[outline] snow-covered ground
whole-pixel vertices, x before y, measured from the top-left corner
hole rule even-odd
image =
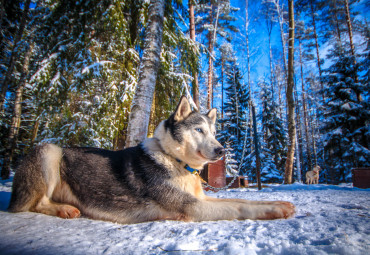
[[[227,221],[192,223],[170,221],[152,222],[130,225],[123,225],[107,222],[90,220],[85,218],[67,220],[34,213],[9,214],[6,210],[10,197],[11,187],[11,181],[0,181],[0,254],[184,254],[312,254],[316,255],[325,254],[370,254],[370,189],[362,190],[346,185],[341,186],[319,185],[308,186],[303,184],[285,185],[271,185],[261,191],[253,189],[237,189],[208,194],[217,197],[242,198],[254,200],[286,200],[294,203],[298,209],[295,217],[287,220],[261,221]]]

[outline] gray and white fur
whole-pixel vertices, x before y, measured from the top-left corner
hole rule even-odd
[[[250,201],[238,199],[219,199],[206,196],[203,190],[199,176],[191,173],[185,169],[185,165],[201,170],[206,163],[216,161],[224,155],[224,149],[215,138],[216,109],[212,109],[206,115],[192,110],[186,97],[182,97],[174,113],[166,120],[162,121],[155,131],[154,135],[137,146],[118,151],[112,151],[94,148],[61,148],[55,145],[47,144],[36,147],[20,164],[15,173],[9,212],[31,211],[66,218],[75,218],[81,215],[93,219],[110,221],[124,224],[158,220],[204,221],[242,219],[274,219],[291,217],[294,213],[294,207],[291,203],[282,201]]]

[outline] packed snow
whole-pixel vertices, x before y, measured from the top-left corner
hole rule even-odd
[[[12,181],[0,181],[0,254],[185,254],[316,254],[369,254],[370,244],[370,189],[362,189],[354,188],[349,184],[337,186],[319,184],[310,186],[302,184],[284,185],[268,185],[260,191],[253,188],[231,189],[215,193],[209,192],[208,195],[223,198],[241,198],[253,200],[284,200],[292,202],[296,205],[297,211],[295,217],[286,220],[258,221],[245,220],[241,221],[193,222],[161,221],[129,225],[124,225],[82,218],[67,220],[30,212],[13,214],[6,212],[10,197]]]

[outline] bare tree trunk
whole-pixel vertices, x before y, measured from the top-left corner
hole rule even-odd
[[[320,87],[321,91],[323,89],[323,85],[321,77],[322,77],[321,61],[320,59],[319,48],[317,32],[316,27],[316,22],[314,8],[313,2],[314,1],[310,0],[311,13],[313,25],[313,29],[315,41],[316,50],[317,62],[318,67],[319,71],[319,77]]]
[[[208,109],[212,108],[212,103],[213,97],[212,99],[213,91],[213,46],[213,36],[211,32],[208,33],[209,40],[208,49],[209,53],[208,68],[208,84],[207,95],[207,107]],[[210,12],[210,24],[213,25],[213,5],[211,5]]]
[[[221,94],[221,119],[225,118],[224,117],[224,73],[225,63],[224,56],[222,56],[221,63]],[[221,125],[221,129],[224,130],[224,124],[222,121]]]
[[[261,164],[259,152],[259,141],[258,137],[256,119],[255,108],[253,104],[252,103],[251,112],[252,110],[253,121],[254,139],[255,150],[256,156],[256,177],[258,186],[258,190],[260,190],[262,189],[261,180],[261,176],[260,172]]]
[[[2,26],[2,24],[5,11],[5,7],[4,2],[5,2],[4,0],[0,0],[0,29]],[[1,37],[0,40],[0,45],[3,45],[3,41],[2,43],[3,37]]]
[[[273,2],[275,5],[278,16],[278,21],[280,29],[281,41],[282,41],[283,57],[283,62],[284,72],[287,77],[287,60],[286,55],[287,57],[286,48],[286,40],[284,34],[284,19],[283,10],[282,10],[280,5],[279,0],[274,0]]]
[[[252,111],[252,95],[251,88],[250,69],[250,58],[249,39],[249,9],[248,11],[249,2],[250,1],[246,0],[246,36],[247,56],[247,60],[248,80],[249,100],[248,104],[249,108],[249,119],[248,124],[249,130],[248,134],[244,134],[247,135],[248,135],[249,141],[250,144],[252,149],[252,126],[253,122],[252,120],[253,116]]]
[[[28,75],[30,58],[34,46],[32,43],[29,47],[25,55],[23,66],[19,84],[17,88],[15,96],[14,107],[12,116],[10,129],[8,139],[8,145],[5,152],[5,156],[1,174],[2,179],[8,179],[10,174],[10,167],[12,163],[15,147],[16,149],[18,135],[21,122],[22,102],[23,93],[26,82],[26,76]]]
[[[139,75],[138,82],[133,100],[129,121],[125,148],[135,146],[146,138],[149,124],[150,114],[158,71],[160,63],[160,57],[162,45],[163,24],[164,16],[164,0],[151,0],[149,7],[149,16],[148,27],[146,28],[145,43],[144,50],[139,70]]]
[[[251,87],[250,70],[250,57],[249,40],[249,17],[248,4],[248,0],[246,0],[246,25],[245,23],[246,29],[246,38],[247,56],[247,64],[248,78],[249,94],[251,97],[250,91],[251,93]]]
[[[334,0],[334,4],[333,8],[334,16],[335,24],[337,32],[338,40],[339,44],[342,45],[341,34],[341,32],[339,26],[338,15],[338,11],[337,7],[336,0]]]
[[[285,167],[285,181],[284,179],[285,184],[292,184],[294,156],[296,139],[296,128],[294,115],[295,113],[295,106],[293,93],[294,87],[294,4],[293,0],[288,0],[289,12],[289,39],[288,62],[288,71],[287,92],[288,116],[288,132],[290,144],[289,144],[286,162]]]
[[[313,117],[311,113],[310,116],[310,122],[308,123],[311,123],[311,136],[313,152],[313,165],[317,165],[317,158],[316,141],[316,136],[315,136],[317,128],[317,122],[314,120],[317,120],[317,114],[315,113]],[[312,124],[313,122],[313,126]]]
[[[39,128],[40,121],[39,118],[39,116],[35,121],[33,128],[32,133],[30,144],[30,148],[32,148],[36,140]]]
[[[195,26],[194,7],[194,2],[191,0],[189,2],[189,9],[190,29],[190,38],[192,41],[193,39],[194,45],[196,41],[195,30]],[[199,89],[198,74],[196,70],[193,75],[194,79],[192,89],[193,98],[194,102],[198,109],[200,109],[199,94]]]
[[[3,19],[4,13],[5,13],[5,9],[4,0],[1,0],[0,3],[0,27],[1,27]]]
[[[304,83],[303,69],[302,52],[301,45],[301,41],[299,44],[300,68],[301,68],[301,83],[302,97],[303,115],[304,121],[303,119],[305,129],[306,147],[306,151],[308,159],[308,166],[307,171],[309,171],[312,166],[311,151],[311,145],[309,137],[308,124],[307,113],[306,94]]]
[[[348,28],[348,32],[350,41],[351,53],[354,58],[355,56],[355,49],[353,41],[353,39],[352,24],[349,9],[349,5],[348,0],[345,0],[345,7],[346,19]]]
[[[236,134],[237,132],[236,136],[239,140],[240,136],[239,138],[239,127],[238,129],[239,125],[239,102],[238,93],[236,89],[236,82],[235,75],[236,73],[234,67],[233,69],[233,86],[235,98],[236,106]]]
[[[271,39],[271,35],[272,27],[268,32],[269,49],[269,58],[270,74],[270,83],[272,84],[270,84],[273,90],[272,93],[273,93],[273,97],[274,99],[274,94],[273,77],[273,73],[272,58],[272,54]]]
[[[284,84],[283,84],[275,78],[276,84],[278,88],[278,96],[279,110],[278,108],[279,112],[279,118],[282,119],[283,119],[283,109],[281,109],[281,108],[283,104],[282,93],[282,89],[285,83],[284,81]],[[275,77],[277,76],[275,71]]]
[[[284,13],[281,6],[280,5],[279,0],[272,0],[272,2],[275,6],[277,12],[277,16],[280,30],[280,35],[282,44],[283,56],[283,69],[284,79],[287,79],[288,75],[287,51],[286,46],[287,44],[284,32]],[[284,83],[285,91],[286,94],[287,92],[287,88],[288,84]],[[282,88],[279,88],[279,97],[281,96],[281,92]],[[282,105],[281,98],[279,98],[279,105]],[[286,105],[286,111],[288,111],[288,106]],[[288,102],[285,103],[287,104]]]
[[[213,97],[212,99],[213,89],[213,62],[211,56],[208,61],[208,73],[207,96],[207,108],[210,109],[212,108],[212,103]],[[208,47],[211,48],[211,46]]]
[[[13,47],[9,61],[8,68],[5,77],[1,86],[0,101],[0,113],[3,112],[6,93],[8,89],[9,84],[11,81],[13,71],[16,60],[18,56],[18,50],[17,48],[18,44],[22,37],[26,23],[30,6],[31,0],[27,0],[25,4],[24,9],[22,16],[20,25],[15,36],[14,41]]]
[[[295,146],[296,154],[296,161],[297,175],[297,179],[300,184],[301,182],[301,177],[302,173],[301,168],[301,160],[303,157],[302,152],[303,154],[302,137],[302,128],[300,116],[301,116],[300,111],[298,95],[297,90],[297,86],[298,85],[294,84],[294,92],[296,103],[296,148]]]
[[[345,8],[346,18],[348,29],[348,31],[350,42],[351,53],[354,59],[354,64],[356,64],[355,45],[354,47],[353,39],[352,24],[350,15],[349,6],[348,0],[345,0]],[[362,102],[362,98],[361,93],[356,93],[358,101]],[[358,81],[358,76],[356,72],[354,79],[355,77],[355,79],[356,84]]]
[[[210,109],[212,108],[212,103],[213,97],[212,99],[213,91],[213,63],[212,58],[210,55],[208,62],[208,81],[207,98],[207,108]],[[209,49],[212,47],[210,42]]]
[[[297,179],[300,184],[302,182],[302,178],[301,165],[300,161],[302,157],[300,156],[299,143],[300,139],[301,141],[301,136],[300,132],[296,132],[296,149],[295,147],[296,153],[297,170]],[[299,124],[298,126],[300,126]]]

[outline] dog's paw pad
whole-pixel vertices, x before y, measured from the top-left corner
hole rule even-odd
[[[58,217],[66,219],[78,218],[80,215],[80,211],[76,208],[72,206],[66,205],[62,205],[60,209],[57,214]]]
[[[279,203],[281,204],[279,205],[281,210],[283,214],[283,218],[289,218],[295,214],[295,207],[292,203],[283,201]]]
[[[270,220],[286,218],[285,219],[292,217],[295,213],[295,207],[292,203],[283,201],[276,201],[271,204],[266,210],[261,217],[258,217],[258,219],[265,220]]]

